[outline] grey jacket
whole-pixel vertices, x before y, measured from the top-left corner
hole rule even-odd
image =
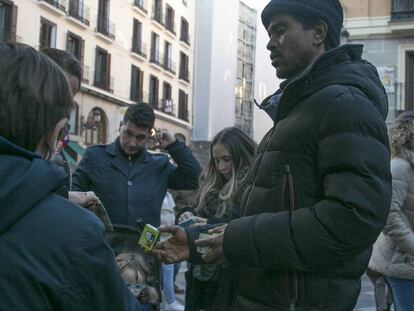
[[[393,158],[391,162],[392,183],[393,189],[392,198],[390,211],[386,225],[374,246],[372,257],[369,264],[370,268],[386,276],[414,280],[414,153],[407,150],[403,150],[406,156]]]

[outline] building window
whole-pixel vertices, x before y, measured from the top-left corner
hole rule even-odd
[[[153,19],[159,23],[162,24],[162,0],[154,0],[153,11],[152,15],[152,19]]]
[[[109,14],[109,0],[99,0],[98,12],[97,23],[97,31],[102,34],[112,39],[115,39],[115,29],[114,25],[111,21],[110,23]]]
[[[179,90],[179,100],[178,115],[179,119],[189,122],[188,104],[188,94],[186,94],[183,90]]]
[[[150,77],[149,96],[149,103],[153,108],[158,110],[159,108],[159,97],[158,93],[159,87],[159,82],[158,78],[152,75]]]
[[[94,85],[99,88],[103,89],[107,91],[112,92],[111,79],[110,75],[111,59],[111,55],[107,51],[97,47],[96,49],[95,72],[94,81]]]
[[[179,78],[187,82],[189,82],[189,69],[188,71],[189,65],[189,60],[187,55],[182,52],[180,52],[180,63]]]
[[[73,55],[83,64],[84,54],[84,40],[79,36],[71,32],[68,32],[67,37],[67,45],[66,50]]]
[[[406,96],[405,110],[414,110],[414,51],[408,51],[406,54],[406,63],[405,61],[406,66],[405,70],[406,76],[406,82],[405,80],[406,86],[405,90],[406,92]]]
[[[53,23],[42,17],[41,16],[40,29],[40,34],[39,45],[40,49],[49,48],[55,48],[56,46],[56,25]]]
[[[0,42],[16,42],[16,35],[17,13],[17,6],[13,5],[11,1],[0,0]]]
[[[169,114],[173,114],[173,109],[172,92],[172,88],[170,84],[166,82],[164,82],[163,85],[163,98],[162,102],[163,104],[162,111]]]
[[[89,26],[90,22],[89,21],[89,9],[88,7],[84,5],[84,0],[70,0],[69,5],[68,15],[76,19]]]
[[[188,21],[184,18],[182,16],[181,21],[181,28],[180,41],[184,42],[188,44],[189,44],[189,26]]]
[[[132,64],[131,71],[131,82],[130,99],[133,101],[138,102],[142,102],[143,100],[143,71],[139,70],[141,69],[137,67],[133,65]]]
[[[159,46],[159,37],[156,33],[152,32],[151,37],[151,49],[150,62],[160,65]]]
[[[175,64],[172,60],[172,44],[167,41],[165,41],[164,52],[164,69],[175,75],[176,71]]]
[[[105,112],[101,108],[95,107],[89,112],[86,123],[88,125],[85,129],[85,143],[88,147],[90,145],[101,144],[105,144],[106,142],[107,124],[107,120]]]
[[[166,13],[165,28],[174,34],[175,34],[175,14],[174,10],[171,6],[167,5],[166,8]]]
[[[136,53],[146,58],[146,53],[142,40],[142,23],[137,20],[138,19],[133,19],[133,31],[132,52]]]

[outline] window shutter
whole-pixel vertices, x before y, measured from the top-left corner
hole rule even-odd
[[[108,53],[107,56],[106,77],[107,85],[107,89],[112,92],[113,90],[112,91],[113,86],[111,86],[111,76],[110,78],[111,72],[111,54]]]

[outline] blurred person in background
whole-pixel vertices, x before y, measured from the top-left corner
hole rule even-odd
[[[392,184],[393,188],[392,195],[391,206],[386,225],[374,246],[373,253],[369,265],[370,269],[382,274],[391,290],[395,311],[409,311],[414,310],[414,111],[407,111],[398,116],[389,130],[390,143],[392,154],[391,164]]]

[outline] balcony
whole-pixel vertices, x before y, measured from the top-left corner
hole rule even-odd
[[[164,67],[161,60],[162,58],[159,52],[160,51],[155,50],[151,50],[150,59],[150,63],[154,64],[161,68],[165,68]]]
[[[148,104],[152,106],[155,110],[160,110],[160,107],[162,107],[162,101],[158,98],[159,97],[152,94],[149,94],[148,99]]]
[[[171,34],[176,35],[176,30],[175,32],[176,26],[173,20],[167,19],[166,18],[165,25],[165,29],[171,33]]]
[[[170,73],[175,76],[176,72],[176,63],[170,59],[168,58],[164,58],[164,61],[163,68]]]
[[[163,14],[162,9],[158,8],[157,9],[154,5],[152,12],[152,17],[151,15],[152,20],[156,21],[156,22],[162,26],[164,25],[163,22]]]
[[[146,59],[147,57],[147,47],[146,43],[143,43],[142,40],[140,40],[136,39],[138,40],[133,40],[133,42],[131,52],[138,55],[143,58]]]
[[[182,105],[180,105],[178,113],[178,118],[184,121],[188,122],[189,120],[189,115],[188,108],[186,106]]]
[[[182,69],[181,67],[179,74],[179,79],[184,81],[188,83],[190,82],[189,77],[189,70],[187,69]]]
[[[58,14],[59,15],[64,15],[66,12],[66,5],[65,7],[66,1],[62,0],[38,0],[40,5],[42,5],[49,9],[54,13]]]
[[[190,46],[190,36],[189,34],[185,32],[181,32],[180,39],[180,41],[184,43],[189,46]]]
[[[414,1],[410,0],[392,0],[392,8],[391,17],[392,21],[396,21],[411,20],[414,18]]]
[[[85,5],[83,5],[83,1],[77,0],[70,0],[69,5],[68,16],[71,17],[87,26],[91,25],[90,24],[90,16],[89,18],[90,13],[89,9],[90,8]]]
[[[133,0],[132,5],[133,3],[134,8],[135,8],[139,9],[137,10],[144,13],[147,14],[147,8],[146,10],[144,0]]]
[[[115,40],[115,27],[114,23],[110,22],[110,20],[109,19],[102,16],[98,16],[97,19],[97,25],[96,32],[103,35],[108,38],[112,40]]]
[[[114,87],[114,79],[113,77],[109,77],[109,78],[104,74],[100,72],[96,71],[94,73],[94,86],[101,89],[111,93],[113,93]]]

